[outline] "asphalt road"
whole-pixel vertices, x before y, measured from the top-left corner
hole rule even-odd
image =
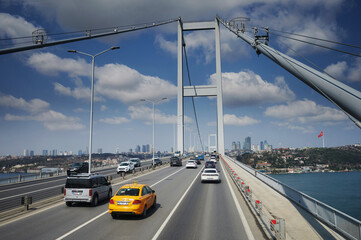
[[[245,228],[230,192],[230,188],[221,170],[222,184],[201,184],[200,179],[201,166],[196,169],[188,169],[184,167],[167,167],[136,177],[137,182],[148,184],[157,193],[157,204],[156,208],[148,212],[148,217],[144,219],[134,216],[124,216],[113,220],[108,211],[108,202],[104,202],[94,208],[87,205],[78,205],[69,208],[63,203],[59,203],[43,211],[0,226],[0,235],[2,239],[135,239],[139,240],[146,239],[249,239],[249,235],[245,234]],[[133,180],[128,180],[115,185],[113,183],[113,193],[122,185]],[[216,168],[221,169],[219,164]]]
[[[33,203],[51,197],[61,194],[61,188],[65,186],[66,176],[64,175],[37,180],[6,185],[0,185],[0,212],[8,210],[21,206],[21,197],[26,196],[31,196],[33,199]],[[111,168],[109,169],[105,169],[94,171],[96,173],[102,174],[105,176],[112,176],[113,179],[119,178],[120,174],[116,174],[116,168]],[[142,166],[143,168],[151,165],[151,161],[142,162]],[[168,159],[165,161],[163,158],[163,162],[168,162]],[[137,171],[140,171],[140,168],[136,168]],[[125,175],[131,174],[130,172]]]

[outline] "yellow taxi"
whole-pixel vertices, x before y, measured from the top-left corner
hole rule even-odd
[[[156,207],[156,196],[155,191],[151,189],[148,185],[142,184],[138,184],[136,181],[131,184],[127,184],[118,189],[114,196],[110,199],[109,206],[109,212],[114,219],[119,215],[127,214],[134,215],[140,215],[145,218],[147,215],[147,210],[151,207]]]

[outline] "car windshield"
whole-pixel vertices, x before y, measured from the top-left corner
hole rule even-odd
[[[120,166],[128,166],[130,164],[125,162],[123,163],[121,163]]]
[[[139,191],[141,191],[137,188],[122,188],[118,191],[117,196],[139,196]]]
[[[76,167],[81,166],[81,163],[74,163],[73,162],[72,167]]]
[[[91,180],[89,179],[67,179],[65,188],[91,188]]]
[[[212,169],[208,169],[204,170],[204,173],[216,173],[216,170]]]
[[[188,163],[195,163],[195,161],[193,160],[189,160]]]

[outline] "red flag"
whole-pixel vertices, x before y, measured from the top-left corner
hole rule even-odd
[[[323,136],[323,131],[320,131],[322,132],[318,135],[318,139],[319,138]]]

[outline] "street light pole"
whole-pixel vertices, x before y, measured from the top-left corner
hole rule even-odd
[[[155,150],[155,104],[164,100],[167,99],[166,97],[155,101],[153,101],[146,99],[140,99],[140,101],[146,101],[152,103],[153,107],[153,152],[152,150],[153,154],[152,165],[154,166]]]
[[[91,85],[91,97],[90,116],[90,131],[89,136],[90,134],[89,141],[89,166],[88,172],[90,176],[91,173],[91,169],[92,153],[92,145],[93,125],[93,112],[94,92],[94,82],[95,62],[95,57],[100,55],[108,51],[112,50],[119,49],[119,47],[112,47],[108,49],[94,55],[93,55],[86,53],[81,52],[76,50],[68,50],[68,52],[72,53],[76,53],[84,55],[89,56],[92,58],[92,66]]]

